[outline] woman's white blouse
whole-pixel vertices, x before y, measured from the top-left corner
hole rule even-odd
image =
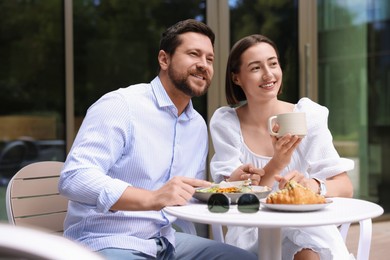
[[[308,177],[323,179],[333,176],[345,171],[351,171],[354,167],[354,161],[340,157],[335,148],[332,141],[332,136],[329,130],[327,121],[329,112],[327,108],[316,103],[307,98],[303,98],[295,105],[294,112],[305,112],[306,116],[308,132],[293,154],[290,164],[282,171],[281,176],[293,170],[303,173]],[[235,108],[225,106],[216,110],[210,121],[210,130],[215,152],[210,165],[211,174],[215,182],[219,182],[223,180],[224,176],[229,176],[238,167],[243,164],[250,163],[259,168],[263,167],[270,161],[271,157],[259,155],[252,152],[245,143],[241,132],[239,119],[238,119]],[[277,184],[276,182],[273,188],[276,188]]]
[[[353,169],[354,165],[352,160],[340,158],[332,142],[332,136],[328,128],[327,121],[329,112],[327,108],[316,103],[307,98],[302,98],[295,106],[294,111],[306,113],[308,133],[294,152],[289,165],[281,172],[281,176],[293,170],[304,173],[306,177],[315,177],[324,179]],[[220,107],[214,114],[210,122],[210,130],[215,152],[210,165],[211,173],[215,182],[221,182],[225,176],[229,176],[238,167],[243,164],[250,163],[257,167],[262,168],[270,161],[271,157],[264,156],[253,153],[245,144],[240,127],[240,123],[234,108],[226,107]],[[355,259],[349,253],[336,226],[327,226],[300,228],[283,228],[282,235],[283,247],[283,259],[292,259],[296,253],[305,248],[310,248],[319,253],[320,259]],[[258,229],[236,226],[229,226],[225,239],[226,243],[254,252],[258,252]],[[273,186],[273,190],[279,189],[276,181]]]

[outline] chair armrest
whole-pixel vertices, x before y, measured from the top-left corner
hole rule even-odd
[[[357,256],[357,260],[369,259],[370,248],[371,244],[372,232],[372,220],[370,219],[360,220],[360,234],[359,239]]]
[[[341,224],[339,227],[339,230],[343,239],[344,242],[346,242],[347,235],[349,228],[351,224],[352,223],[343,223],[345,224]]]
[[[222,226],[221,224],[212,224],[211,226],[213,237],[214,240],[220,242],[224,243],[224,237],[223,233]]]

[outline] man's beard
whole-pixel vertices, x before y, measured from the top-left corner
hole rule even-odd
[[[168,75],[176,88],[177,89],[181,91],[185,94],[191,97],[198,97],[204,95],[207,91],[211,83],[210,80],[206,79],[206,83],[205,87],[201,90],[199,91],[196,89],[191,87],[188,81],[188,77],[191,75],[188,73],[184,75],[180,75],[176,72],[174,70],[171,65],[168,68]]]

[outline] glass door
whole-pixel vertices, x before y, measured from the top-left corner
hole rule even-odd
[[[318,102],[328,107],[330,112],[329,119],[329,126],[333,134],[335,145],[341,156],[352,158],[355,162],[355,170],[350,173],[355,189],[355,196],[377,202],[383,206],[386,212],[390,210],[390,190],[385,188],[390,185],[390,123],[390,63],[390,3],[385,0],[372,1],[368,0],[317,0],[315,16],[317,27],[311,32],[317,35],[317,46]]]

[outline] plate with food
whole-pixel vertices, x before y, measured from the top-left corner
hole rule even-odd
[[[310,189],[303,186],[294,181],[289,181],[283,189],[270,193],[267,197],[260,200],[261,204],[265,207],[273,210],[284,211],[313,211],[322,209],[326,207],[332,203],[332,200],[325,197],[316,193]]]
[[[326,198],[325,203],[311,204],[277,204],[267,203],[265,198],[261,199],[260,198],[260,203],[266,208],[273,210],[282,211],[297,212],[301,212],[316,211],[324,208],[331,204],[333,202],[331,199],[327,199]]]
[[[211,195],[215,193],[222,193],[229,197],[232,204],[236,204],[238,199],[242,194],[247,193],[253,193],[260,199],[265,198],[271,191],[270,187],[260,186],[254,186],[245,181],[229,182],[222,181],[221,183],[212,185],[212,186],[204,188],[197,188],[193,196],[195,198],[203,202],[207,202]]]

